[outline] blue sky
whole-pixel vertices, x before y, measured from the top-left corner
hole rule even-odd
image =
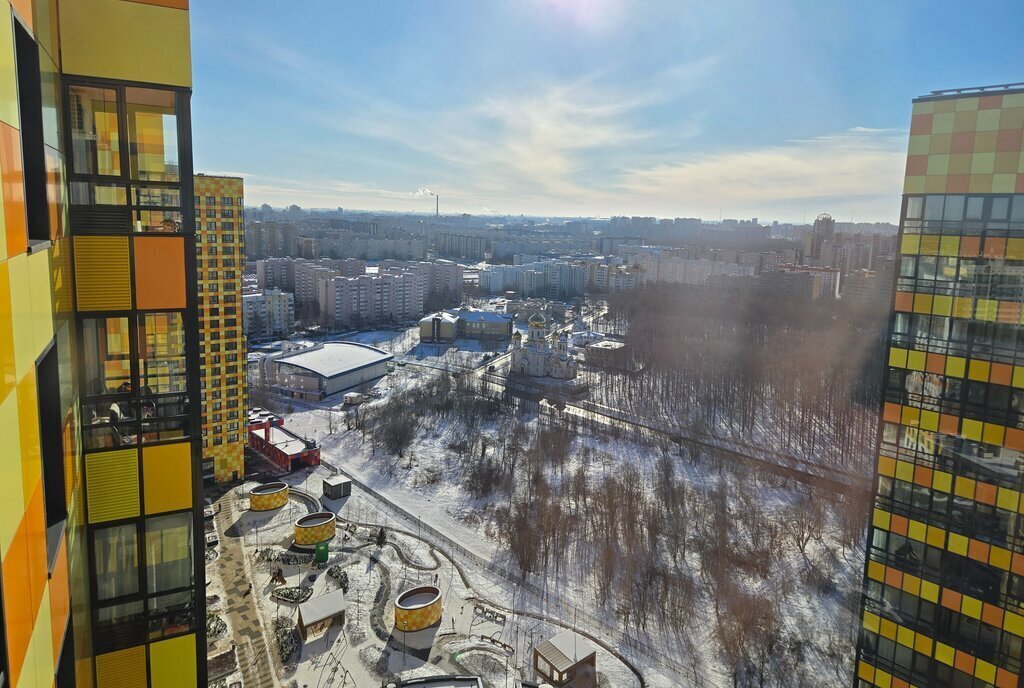
[[[1024,81],[1024,4],[1018,0],[864,0],[434,0],[430,1],[204,0],[192,3],[194,156],[196,171],[245,175],[247,203],[428,212],[434,201],[419,188],[439,193],[442,212],[599,216],[628,215],[736,217],[800,221],[828,211],[840,220],[895,220],[899,197],[912,98],[934,89]]]

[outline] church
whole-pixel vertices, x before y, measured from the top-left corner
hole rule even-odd
[[[570,355],[567,333],[552,333],[549,338],[545,319],[540,313],[536,313],[529,318],[527,341],[523,343],[521,333],[513,333],[510,372],[535,377],[549,377],[562,380],[570,380],[576,378],[577,366],[575,359]]]

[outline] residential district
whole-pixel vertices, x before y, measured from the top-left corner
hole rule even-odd
[[[753,219],[555,218],[444,213],[442,200],[418,215],[245,205],[245,179],[193,171],[188,2],[104,0],[8,1],[0,28],[0,159],[5,242],[0,242],[0,417],[7,433],[0,515],[0,685],[69,687],[472,686],[1021,686],[1022,682],[1024,359],[1019,359],[1024,305],[1024,84],[936,91],[914,99],[899,226],[838,221],[826,212],[801,225]]]

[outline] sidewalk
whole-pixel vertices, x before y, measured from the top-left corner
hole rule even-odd
[[[216,562],[217,574],[224,583],[224,596],[223,607],[234,635],[232,639],[236,645],[239,667],[242,672],[245,688],[278,688],[281,683],[277,680],[278,664],[275,658],[276,651],[268,645],[256,607],[255,596],[255,582],[251,580],[252,573],[247,565],[240,538],[226,535],[226,531],[236,520],[233,491],[228,491],[216,502],[220,508],[216,518],[220,542],[220,555]],[[246,595],[251,581],[254,590]]]

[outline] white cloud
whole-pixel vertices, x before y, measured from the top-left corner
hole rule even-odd
[[[843,212],[849,211],[866,220],[893,216],[897,210],[906,153],[906,131],[855,128],[834,134],[772,146],[702,155],[683,162],[666,163],[626,171],[617,196],[632,199],[634,205],[648,204],[655,207],[673,207],[707,217],[717,216],[719,209],[731,216],[776,210],[786,213],[788,219],[799,219],[801,209],[812,213],[823,203],[836,203]]]

